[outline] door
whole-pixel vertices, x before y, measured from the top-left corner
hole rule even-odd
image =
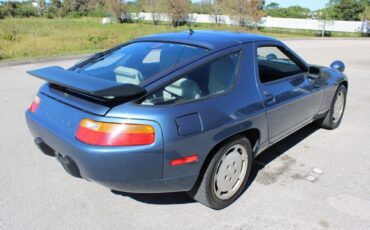
[[[318,111],[320,104],[320,100],[317,100],[317,96],[314,96],[317,90],[313,88],[307,72],[307,66],[296,56],[281,44],[272,42],[274,43],[257,43],[256,49],[258,72],[257,79],[265,108],[267,117],[270,142],[274,142],[283,137],[311,119]]]

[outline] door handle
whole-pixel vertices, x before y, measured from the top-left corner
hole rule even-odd
[[[271,104],[275,103],[275,96],[272,94],[266,91],[262,92],[264,93],[265,99],[267,104]]]

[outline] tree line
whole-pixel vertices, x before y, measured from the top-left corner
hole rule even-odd
[[[265,11],[267,15],[274,17],[302,18],[310,18],[325,19],[338,20],[351,21],[370,20],[370,13],[369,0],[330,0],[325,8],[319,10],[311,11],[310,9],[298,6],[293,6],[285,8],[281,8],[278,3],[272,2],[265,6]]]
[[[325,8],[317,11],[311,11],[310,9],[298,6],[284,7],[280,7],[279,4],[274,2],[265,5],[265,0],[204,0],[200,1],[182,0],[138,0],[134,1],[120,0],[52,0],[49,3],[44,0],[11,1],[0,0],[0,19],[7,17],[45,17],[49,18],[62,17],[78,17],[85,16],[106,17],[110,16],[116,18],[118,22],[125,22],[130,21],[130,15],[133,13],[146,12],[151,13],[153,24],[159,24],[161,20],[160,16],[164,13],[170,17],[173,26],[177,26],[191,21],[189,14],[193,13],[208,14],[216,24],[222,23],[222,19],[221,15],[230,15],[233,19],[238,21],[240,26],[249,26],[259,21],[261,17],[266,16],[292,18],[320,18],[338,20],[361,20],[370,19],[370,13],[369,0],[331,0]]]

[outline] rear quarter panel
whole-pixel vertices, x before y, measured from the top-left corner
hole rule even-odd
[[[199,173],[203,163],[209,153],[217,144],[235,134],[253,128],[257,128],[261,132],[260,143],[267,141],[267,127],[264,110],[258,90],[256,86],[252,44],[245,44],[222,51],[194,63],[181,70],[175,72],[167,76],[154,84],[150,85],[147,89],[150,92],[169,81],[173,81],[176,77],[189,70],[216,58],[242,49],[241,62],[239,68],[239,73],[235,87],[229,92],[211,97],[187,103],[164,106],[145,106],[133,103],[129,103],[113,108],[106,116],[156,120],[163,129],[164,153],[163,172],[164,178],[170,178]],[[201,131],[183,136],[179,135],[176,119],[188,114],[198,114],[201,125]],[[174,167],[170,166],[169,162],[174,159],[190,155],[198,154],[200,158],[198,163]]]

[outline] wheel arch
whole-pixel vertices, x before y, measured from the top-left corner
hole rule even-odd
[[[260,130],[256,128],[251,128],[235,134],[221,141],[213,147],[202,164],[200,172],[196,182],[192,190],[196,189],[199,185],[203,178],[205,172],[211,161],[215,155],[218,150],[226,143],[231,140],[237,137],[246,137],[250,141],[253,153],[251,154],[255,155],[255,153],[258,148],[259,143],[260,139]]]
[[[340,82],[339,86],[342,85],[346,88],[347,91],[348,89],[348,81],[346,80],[342,80],[344,81]]]

